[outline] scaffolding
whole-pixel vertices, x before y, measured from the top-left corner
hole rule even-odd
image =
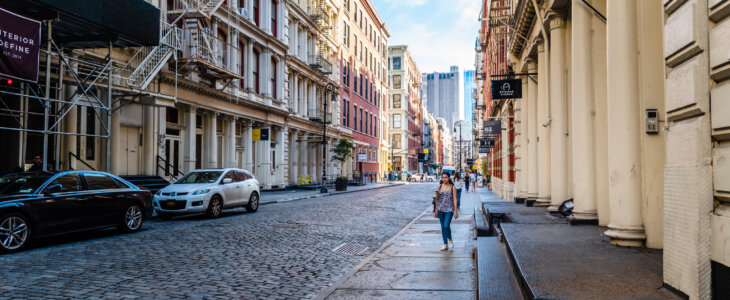
[[[86,138],[96,145],[96,139],[101,139],[105,153],[103,167],[106,171],[110,171],[110,160],[112,125],[112,114],[131,97],[138,97],[143,94],[150,77],[154,77],[166,61],[158,58],[152,71],[149,65],[152,61],[149,55],[135,64],[132,59],[123,67],[115,66],[113,51],[115,47],[160,47],[162,41],[157,45],[149,45],[150,36],[149,32],[136,36],[132,33],[136,28],[111,29],[97,22],[104,22],[103,18],[92,19],[65,11],[83,3],[64,3],[55,8],[53,1],[37,0],[21,1],[0,1],[0,7],[30,18],[43,20],[42,41],[39,66],[39,77],[44,76],[37,82],[7,79],[7,85],[0,87],[0,133],[5,133],[0,136],[8,144],[4,150],[5,160],[0,167],[0,173],[22,171],[27,167],[28,151],[40,151],[43,171],[62,169],[61,160],[68,158],[63,164],[70,170],[72,158],[92,169],[77,153],[62,153],[61,144],[64,137],[74,136],[77,150],[80,138]],[[148,24],[155,11],[159,19],[159,10],[140,0],[125,8],[139,9],[141,24]],[[69,121],[82,107],[94,124],[91,130],[82,131],[73,122]],[[159,35],[169,39],[180,39],[170,27],[161,26],[162,30],[173,31],[171,34]],[[126,89],[114,89],[113,84],[118,82],[122,78]],[[166,41],[165,46],[175,50],[178,45]],[[12,150],[13,138],[17,138],[18,148]],[[99,9],[109,9],[108,3],[99,4]],[[13,160],[8,154],[17,154],[17,161]],[[146,70],[146,74],[140,75],[140,70]],[[133,70],[125,75],[124,70]]]

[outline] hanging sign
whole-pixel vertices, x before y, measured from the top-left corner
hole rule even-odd
[[[38,77],[41,29],[41,22],[21,16],[0,8],[0,75],[27,81],[37,82]]]
[[[489,153],[489,148],[487,144],[487,140],[483,138],[484,139],[479,139],[479,153]]]
[[[507,99],[522,98],[521,88],[522,88],[522,79],[505,79],[503,80],[492,80],[491,83],[492,99]]]
[[[253,128],[255,129],[252,129],[252,141],[260,141],[261,139],[261,129],[257,128]]]
[[[483,123],[484,133],[488,135],[493,134],[501,134],[501,123],[500,119],[495,121],[484,121]]]

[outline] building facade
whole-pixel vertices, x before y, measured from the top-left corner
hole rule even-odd
[[[340,92],[342,96],[341,104],[343,108],[340,114],[343,126],[351,130],[354,136],[355,150],[353,170],[356,178],[372,182],[382,179],[387,171],[383,164],[386,157],[388,143],[384,143],[387,123],[387,118],[384,112],[384,105],[387,100],[387,71],[385,66],[387,59],[387,41],[390,33],[370,0],[346,0],[339,4],[342,8],[338,23],[341,28],[340,39],[342,41],[339,56],[342,83]]]
[[[423,104],[421,100],[421,75],[406,45],[389,46],[388,51],[389,60],[388,65],[388,73],[390,78],[389,103],[387,103],[389,121],[388,132],[391,142],[392,152],[391,161],[394,170],[399,171],[420,172],[418,154],[423,152]]]
[[[338,19],[337,4],[330,2],[239,0],[217,1],[171,1],[147,1],[157,10],[160,34],[158,44],[142,47],[110,47],[109,80],[102,78],[86,88],[72,77],[77,71],[95,75],[92,62],[102,62],[108,50],[91,47],[66,51],[65,55],[74,63],[67,66],[56,60],[51,62],[53,73],[48,75],[60,91],[55,98],[75,104],[57,121],[63,132],[48,139],[53,142],[44,158],[50,163],[48,169],[91,169],[106,170],[121,175],[158,175],[170,180],[192,170],[206,168],[238,167],[252,171],[265,189],[282,188],[289,185],[321,182],[323,169],[328,175],[342,173],[343,166],[331,161],[328,149],[323,149],[322,136],[324,115],[339,115],[339,100],[331,101],[339,93],[339,72],[331,67],[339,47],[333,28],[325,24]],[[340,138],[353,138],[351,131],[340,126],[340,118],[328,118],[327,148]],[[21,139],[16,146],[23,154],[15,165],[22,167],[37,153]],[[108,96],[110,103],[108,120],[95,102]],[[324,111],[324,101],[330,101],[328,107]]]
[[[472,130],[474,126],[472,125],[475,123],[474,114],[474,109],[476,104],[476,100],[474,96],[476,90],[477,84],[475,77],[475,70],[465,70],[463,73],[463,100],[462,105],[463,117],[462,119],[466,121],[465,133],[463,136],[464,140],[473,141],[473,134]]]
[[[421,76],[425,78],[426,84],[425,93],[428,100],[427,105],[428,111],[432,113],[438,118],[443,118],[449,124],[449,128],[453,128],[455,122],[460,119],[460,106],[461,100],[459,96],[461,74],[457,66],[451,66],[449,72],[441,72],[425,73]]]
[[[600,1],[544,1],[536,7],[534,1],[519,1],[507,12],[495,9],[507,5],[507,1],[485,0],[478,52],[485,64],[493,57],[507,62],[506,70],[521,74],[523,98],[490,102],[487,93],[480,98],[487,106],[482,120],[498,117],[502,120],[502,134],[489,157],[501,169],[512,161],[508,155],[514,152],[514,192],[510,193],[504,183],[500,195],[507,201],[532,201],[554,212],[565,200],[572,199],[574,204],[572,223],[593,223],[608,227],[605,235],[616,246],[638,246],[663,249],[663,276],[665,284],[691,299],[727,298],[730,294],[724,279],[730,274],[730,249],[725,241],[730,237],[727,198],[730,166],[727,162],[728,113],[725,99],[730,91],[725,88],[728,77],[728,9],[730,1]],[[489,35],[499,27],[498,16],[515,24],[506,41],[492,41]],[[512,176],[497,172],[502,181]],[[498,46],[504,42],[507,48],[503,54]],[[482,66],[488,78],[491,67]]]

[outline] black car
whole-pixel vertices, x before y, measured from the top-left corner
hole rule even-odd
[[[22,250],[34,238],[84,230],[116,227],[125,232],[134,232],[141,229],[143,221],[151,216],[153,211],[151,193],[109,173],[93,171],[65,171],[63,172],[32,172],[11,174],[0,177],[0,252],[14,252]]]

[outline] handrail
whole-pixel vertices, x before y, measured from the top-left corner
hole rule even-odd
[[[178,175],[182,175],[186,174],[181,171],[175,166],[171,164],[163,157],[157,154],[156,158],[157,170],[161,169],[165,172],[165,176],[171,176],[174,180],[175,182],[178,178],[177,177]],[[171,175],[168,168],[172,167],[172,173]],[[160,162],[161,161],[165,164],[161,165],[160,166]]]
[[[77,161],[79,161],[91,170],[96,171],[96,169],[91,166],[77,155],[74,153],[70,151],[68,152],[69,162],[69,169],[74,169],[72,168],[71,167],[71,163],[70,165],[71,159],[72,157],[76,158]]]

